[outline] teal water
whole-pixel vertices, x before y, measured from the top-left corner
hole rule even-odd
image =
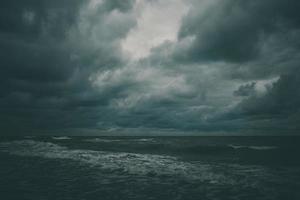
[[[125,200],[130,199],[195,200],[203,199],[212,200],[235,199],[256,200],[283,199],[296,200],[300,199],[300,137],[152,137],[58,137],[15,137],[15,138],[0,138],[0,193],[1,199],[10,200],[54,200],[78,200]]]

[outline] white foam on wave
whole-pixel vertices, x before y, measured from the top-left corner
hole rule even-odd
[[[224,183],[228,184],[230,182],[229,178],[221,174],[213,172],[211,166],[208,164],[195,164],[181,161],[176,158],[177,157],[161,155],[143,154],[120,152],[114,152],[100,151],[76,149],[72,149],[49,142],[43,142],[31,140],[23,140],[19,141],[5,142],[0,143],[0,151],[16,155],[23,156],[39,157],[51,159],[67,159],[80,162],[89,166],[101,168],[100,169],[126,173],[136,175],[156,177],[157,176],[165,176],[186,178],[188,180],[208,181],[208,183],[219,184]]]
[[[276,149],[279,147],[273,146],[251,146],[248,148],[256,150],[267,150]]]
[[[145,142],[154,142],[155,141],[154,138],[140,138],[138,139],[132,139],[131,141]]]
[[[68,140],[72,138],[65,136],[61,136],[59,137],[52,137],[52,139],[57,140]]]
[[[250,146],[234,145],[227,145],[230,147],[234,149],[245,149],[260,150],[269,150],[276,149],[279,147],[273,146]]]
[[[86,139],[83,141],[90,142],[96,142],[94,143],[101,142],[109,143],[114,142],[152,142],[156,141],[152,138],[147,138],[131,139],[111,139],[97,138],[94,138],[90,139]]]

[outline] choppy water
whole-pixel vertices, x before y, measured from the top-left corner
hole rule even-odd
[[[300,199],[300,138],[296,137],[163,137],[147,138],[129,137],[125,138],[117,137],[25,137],[23,138],[1,138],[0,143],[0,193],[1,199],[54,200],[52,199],[93,200],[160,199],[164,200],[175,199],[189,200],[194,199],[220,200],[227,199],[247,199],[252,200],[285,199],[296,200]]]

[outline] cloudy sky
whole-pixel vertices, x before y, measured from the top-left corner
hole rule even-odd
[[[80,134],[84,135],[93,134],[188,134],[225,135],[238,134],[242,135],[263,134],[299,134],[300,128],[300,2],[295,0],[100,0],[6,0],[1,3],[0,16],[0,134]]]

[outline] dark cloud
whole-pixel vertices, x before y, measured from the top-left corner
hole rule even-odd
[[[203,110],[195,116],[191,115],[185,115],[181,122],[191,128],[198,130],[221,130],[243,132],[247,130],[252,134],[258,131],[262,133],[271,131],[275,134],[289,132],[295,134],[297,130],[299,118],[299,100],[296,87],[299,83],[298,69],[300,60],[299,53],[300,48],[299,44],[300,18],[298,10],[300,6],[299,1],[251,1],[247,2],[237,0],[219,1],[191,1],[192,8],[183,20],[177,43],[165,43],[159,47],[154,49],[150,60],[154,63],[163,63],[164,67],[175,68],[178,72],[182,67],[194,69],[191,73],[197,73],[199,79],[206,79],[200,71],[194,70],[201,65],[207,65],[217,73],[211,75],[221,74],[219,78],[206,87],[207,96],[215,95],[222,99],[221,90],[218,95],[215,90],[216,83],[225,84],[227,80],[233,82],[244,82],[232,88],[239,88],[232,91],[233,95],[232,104],[228,103],[221,105],[210,102],[205,106],[211,107],[209,115]],[[267,92],[263,95],[256,90],[258,86],[257,81],[274,79],[276,76],[281,78],[272,86],[259,86],[267,88]],[[236,99],[242,97],[242,102],[236,104]],[[192,84],[197,85],[196,80]],[[209,97],[207,101],[213,101]],[[200,86],[198,92],[202,91]],[[223,84],[223,89],[227,88]],[[188,118],[187,122],[182,122]],[[189,116],[193,116],[190,120]]]
[[[250,134],[254,131],[279,133],[284,130],[289,133],[294,133],[299,130],[300,108],[299,75],[300,51],[300,17],[299,13],[300,3],[295,0],[284,1],[278,0],[251,1],[233,0],[217,0],[189,1],[190,9],[182,20],[177,40],[167,41],[153,48],[148,57],[137,61],[130,58],[122,49],[122,43],[129,34],[145,33],[138,21],[142,16],[141,7],[154,5],[157,1],[135,7],[135,0],[106,0],[100,1],[70,0],[38,0],[20,1],[12,0],[2,3],[0,11],[0,129],[2,134],[16,134],[71,133],[64,130],[153,130],[179,132],[239,132],[239,134]],[[149,27],[144,30],[152,32]],[[136,33],[136,26],[140,32]]]
[[[300,22],[300,16],[298,11],[300,7],[300,3],[295,0],[284,1],[278,0],[269,0],[261,1],[257,0],[251,1],[231,0],[225,1],[212,1],[206,10],[201,10],[202,2],[194,3],[193,7],[189,14],[184,18],[179,37],[181,39],[190,36],[194,36],[195,40],[186,52],[178,52],[179,59],[190,61],[213,61],[220,60],[232,62],[241,62],[250,61],[256,58],[260,55],[261,47],[262,43],[271,36],[279,32],[287,32],[299,28]]]
[[[89,1],[77,0],[71,2],[67,0],[59,1],[30,0],[25,2],[13,1],[7,1],[1,5],[0,12],[0,85],[1,92],[0,97],[1,121],[0,128],[5,132],[16,134],[27,134],[50,130],[84,127],[93,127],[98,123],[101,106],[106,105],[109,98],[113,95],[119,95],[111,90],[101,95],[90,83],[89,78],[91,73],[96,73],[99,69],[118,66],[124,61],[117,55],[118,50],[112,44],[104,45],[108,42],[104,36],[109,35],[111,42],[127,32],[130,26],[135,25],[130,20],[118,22],[112,21],[106,25],[100,26],[103,21],[93,22],[92,18],[106,20],[102,17],[114,11],[125,12],[130,11],[133,1],[104,1],[102,6],[96,6],[89,14],[88,5]],[[92,34],[104,33],[103,37],[96,41]],[[118,30],[116,23],[123,23]],[[103,42],[103,46],[96,44],[96,42]],[[99,27],[99,30],[90,29]]]
[[[1,34],[6,34],[10,37],[19,37],[23,39],[34,39],[44,33],[58,38],[63,36],[70,26],[77,21],[78,13],[80,6],[85,2],[82,0],[74,0],[70,5],[70,1],[66,0],[58,1],[34,0],[30,0],[25,2],[21,2],[16,0],[2,2],[0,10],[0,24]]]
[[[253,95],[247,99],[241,102],[241,104],[236,108],[239,113],[247,116],[250,115],[262,115],[271,117],[276,116],[282,117],[286,117],[291,114],[292,115],[299,112],[300,106],[300,91],[297,86],[300,82],[299,69],[292,74],[286,74],[281,76],[279,80],[272,85],[263,96]]]
[[[238,105],[228,112],[223,115],[219,120],[228,122],[237,120],[242,122],[231,125],[238,128],[240,124],[242,128],[247,128],[251,130],[270,131],[274,134],[280,134],[285,133],[294,134],[298,134],[299,127],[300,111],[300,93],[298,87],[300,83],[299,70],[297,70],[290,74],[281,75],[280,79],[271,85],[267,86],[267,91],[261,95],[253,94],[239,103]]]
[[[254,82],[253,82],[249,84],[241,85],[236,91],[235,90],[233,94],[236,96],[250,96],[254,94],[255,94],[255,87],[256,83]]]

